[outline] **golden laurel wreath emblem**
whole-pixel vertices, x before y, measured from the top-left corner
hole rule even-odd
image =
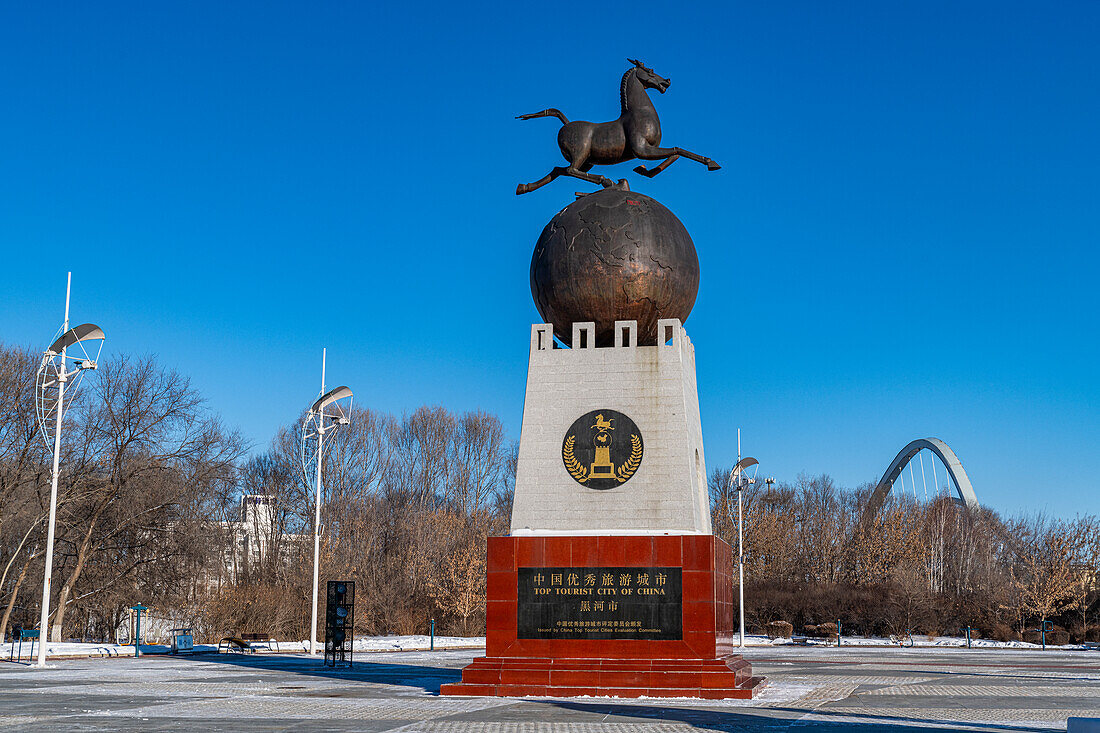
[[[630,455],[626,461],[616,468],[616,472],[617,478],[620,483],[627,481],[635,472],[640,464],[642,456],[642,445],[640,437],[636,434],[631,434],[631,440],[632,450]]]
[[[585,483],[588,479],[588,472],[586,468],[576,460],[574,453],[574,447],[576,440],[576,435],[570,435],[565,442],[563,450],[563,459],[566,466],[567,470],[574,479],[580,483]]]
[[[630,438],[632,448],[630,456],[614,470],[616,479],[619,483],[624,483],[632,477],[640,465],[643,453],[641,437],[633,433]],[[576,435],[569,435],[566,440],[563,447],[563,461],[571,477],[579,483],[584,484],[589,480],[588,469],[575,458],[574,449],[576,441]]]

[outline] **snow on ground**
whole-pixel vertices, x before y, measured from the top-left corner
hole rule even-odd
[[[912,634],[913,646],[938,648],[949,647],[967,647],[966,637],[942,636],[930,638],[922,634]],[[1003,649],[1042,649],[1042,645],[1020,641],[1001,642],[985,639],[972,638],[971,643],[972,648]],[[888,638],[855,636],[844,635],[841,639],[841,646],[901,646]],[[793,644],[792,639],[770,639],[763,635],[747,635],[745,639],[746,646],[776,646]],[[1069,650],[1085,650],[1087,645],[1077,644],[1057,645],[1047,644],[1046,649]],[[810,639],[807,644],[815,646],[823,646],[827,643],[822,639]]]
[[[133,645],[70,642],[54,643],[47,642],[47,656],[51,658],[106,657],[134,656]],[[431,638],[427,635],[357,637],[354,642],[354,651],[359,653],[409,651],[428,651],[431,647]],[[437,650],[477,649],[485,646],[485,637],[463,637],[435,636],[433,647]],[[925,648],[966,647],[965,637],[942,636],[930,639],[923,635],[913,635],[914,647]],[[972,639],[973,648],[998,649],[1041,649],[1040,645],[1020,641],[1000,642],[983,639]],[[309,640],[296,641],[279,641],[259,646],[259,651],[296,653],[308,651]],[[841,641],[842,646],[855,647],[895,646],[888,638],[844,636]],[[770,639],[761,635],[746,635],[746,647],[788,646],[794,643],[789,639]],[[7,660],[19,652],[18,644],[0,643],[0,661]],[[141,645],[142,654],[168,654],[168,645]],[[1070,644],[1061,646],[1047,645],[1050,650],[1085,650],[1085,645]],[[216,644],[195,644],[195,652],[216,652],[218,648]],[[29,641],[22,644],[22,660],[30,659],[31,648]],[[824,640],[811,640],[807,643],[812,646],[826,646]]]
[[[105,643],[88,643],[70,642],[58,643],[46,642],[47,658],[109,657],[134,656],[134,646]],[[414,651],[431,649],[431,638],[427,635],[361,637],[354,640],[354,652]],[[458,637],[436,636],[434,646],[436,650],[482,648],[485,644],[485,637]],[[286,652],[292,653],[308,651],[309,640],[295,642],[279,641],[259,646],[259,651]],[[24,661],[31,659],[31,643],[24,640],[21,650],[19,644],[5,643],[0,645],[0,661],[14,660],[16,654],[21,654]],[[141,649],[142,654],[167,654],[171,649],[166,645],[142,644]],[[215,644],[195,644],[194,652],[216,652],[219,647]],[[37,655],[37,641],[33,650]]]
[[[354,641],[354,652],[426,651],[432,648],[431,636],[425,635],[412,635],[398,636],[357,637]],[[453,637],[436,635],[434,639],[434,648],[438,650],[480,648],[485,646],[485,637]],[[278,642],[278,651],[308,651],[309,640],[296,642]]]
[[[60,643],[46,642],[47,658],[106,657],[134,656],[134,649],[132,645],[124,645],[105,643],[90,643],[68,642]],[[31,644],[25,640],[22,645],[9,643],[0,644],[0,661],[14,660],[20,653],[22,661],[35,660],[31,655]],[[142,644],[141,649],[142,654],[167,654],[170,650],[167,645],[154,645]],[[201,652],[217,652],[217,645],[195,645],[195,650]],[[37,656],[38,648],[36,641],[33,653]]]

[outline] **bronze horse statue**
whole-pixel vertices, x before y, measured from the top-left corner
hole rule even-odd
[[[570,122],[562,112],[553,108],[516,117],[524,120],[549,116],[556,116],[563,124],[558,133],[558,144],[569,166],[557,167],[537,182],[517,185],[516,195],[532,192],[562,175],[571,176],[610,188],[612,181],[604,176],[587,172],[595,165],[612,165],[635,159],[664,161],[650,170],[639,164],[634,170],[641,175],[652,178],[682,156],[706,165],[709,171],[717,170],[721,167],[711,159],[678,147],[660,147],[661,129],[658,116],[646,89],[656,89],[663,95],[671,81],[658,75],[639,61],[628,59],[633,66],[623,75],[621,83],[621,116],[616,120],[599,123],[584,121]]]

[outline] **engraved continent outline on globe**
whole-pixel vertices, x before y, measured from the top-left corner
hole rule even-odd
[[[553,324],[556,338],[571,346],[572,323],[595,322],[595,346],[610,346],[614,340],[614,322],[620,320],[637,321],[639,345],[655,345],[657,337],[657,321],[672,317],[686,322],[697,296],[700,276],[698,257],[691,237],[676,215],[650,196],[617,188],[609,188],[582,197],[559,211],[544,228],[534,248],[530,271],[532,296],[543,321]]]

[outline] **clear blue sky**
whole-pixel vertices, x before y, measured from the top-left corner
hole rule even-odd
[[[538,319],[527,285],[531,247],[548,218],[586,184],[564,180],[517,199],[514,188],[559,164],[555,120],[515,121],[512,116],[556,105],[576,120],[616,117],[619,77],[634,56],[674,82],[657,100],[667,144],[694,149],[724,164],[716,174],[683,160],[650,182],[629,174],[633,185],[675,210],[693,236],[702,262],[702,289],[687,327],[696,346],[708,465],[732,463],[737,425],[745,430],[745,449],[780,480],[826,471],[844,486],[876,480],[896,451],[913,437],[940,436],[959,453],[982,501],[1007,514],[1037,508],[1059,515],[1099,511],[1100,373],[1098,358],[1100,203],[1100,4],[850,3],[579,4],[510,2],[493,7],[478,3],[132,3],[6,3],[0,13],[0,141],[0,340],[44,347],[60,323],[66,269],[74,272],[73,318],[99,322],[109,334],[107,353],[148,352],[189,376],[217,410],[260,448],[317,393],[321,346],[329,347],[329,382],[352,385],[359,404],[399,413],[426,403],[497,412],[518,438],[530,324]]]

